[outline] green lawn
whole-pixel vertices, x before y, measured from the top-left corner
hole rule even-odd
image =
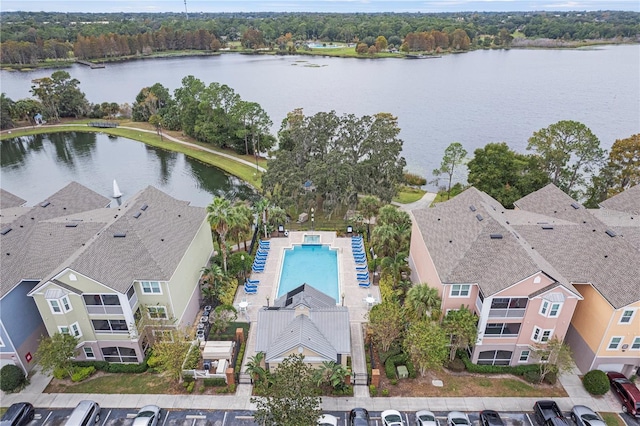
[[[600,414],[605,422],[606,422],[607,426],[626,426],[624,422],[621,418],[617,413],[603,412],[598,413]]]
[[[411,203],[419,200],[423,197],[426,192],[420,189],[404,186],[398,190],[398,194],[393,198],[393,201],[403,204]]]
[[[159,374],[145,373],[139,374],[97,374],[86,380],[81,382],[75,383],[68,381],[63,381],[53,380],[44,392],[51,393],[82,393],[113,394],[162,394],[167,393],[167,387],[168,379]]]

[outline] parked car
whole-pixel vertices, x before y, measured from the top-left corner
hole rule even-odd
[[[321,426],[336,426],[338,425],[338,421],[336,417],[332,415],[327,414],[323,414],[318,421],[318,425]]]
[[[0,420],[0,426],[22,426],[27,424],[33,419],[35,414],[33,404],[26,402],[19,402],[11,405],[4,414]]]
[[[534,416],[538,424],[542,426],[569,426],[556,402],[551,400],[540,400],[535,403],[533,408],[534,412]]]
[[[156,426],[161,416],[161,408],[155,405],[148,405],[142,407],[138,412],[134,419],[133,426]]]
[[[385,426],[405,426],[405,422],[402,419],[402,415],[396,410],[386,410],[381,413],[382,425]]]
[[[448,414],[447,419],[447,426],[470,426],[471,424],[468,416],[464,413],[457,411],[453,411]]]
[[[363,408],[355,408],[350,411],[348,421],[348,426],[370,426],[370,418],[369,414],[367,410]]]
[[[622,374],[617,372],[616,372],[606,372],[612,388],[615,394],[616,394],[622,405],[622,411],[638,418],[640,418],[640,390],[629,380]]]
[[[83,400],[78,403],[65,423],[65,426],[91,426],[99,421],[100,417],[101,409],[97,402],[89,400]]]
[[[491,410],[484,410],[480,412],[480,426],[505,426],[504,422],[501,418],[498,412]]]
[[[577,405],[572,408],[570,415],[576,426],[606,426],[606,424],[600,416],[596,414],[593,410],[588,407],[581,405]]]
[[[432,412],[426,410],[422,410],[415,413],[416,424],[419,426],[439,426],[439,423],[435,416]]]

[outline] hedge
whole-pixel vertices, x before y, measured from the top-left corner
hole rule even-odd
[[[91,366],[100,371],[104,371],[110,373],[128,373],[132,374],[137,373],[142,373],[147,371],[148,367],[146,358],[142,363],[136,364],[111,363],[104,361],[76,361],[73,363],[74,367],[78,367],[82,368]]]
[[[189,350],[186,356],[184,361],[183,368],[188,370],[195,369],[198,367],[201,357],[201,353],[197,345],[192,345]]]
[[[585,388],[591,395],[603,395],[608,392],[610,388],[610,384],[608,378],[604,372],[600,370],[592,370],[585,374],[582,381]]]
[[[203,383],[205,387],[214,387],[227,386],[226,382],[224,378],[203,378]]]
[[[524,376],[529,372],[536,372],[534,373],[528,373],[530,377],[537,373],[539,379],[539,368],[537,364],[527,364],[515,366],[506,366],[484,365],[473,364],[466,353],[458,350],[457,355],[463,362],[467,371],[474,373],[487,374],[511,374],[517,376]]]
[[[96,370],[94,366],[90,366],[86,367],[77,367],[72,375],[72,381],[74,382],[78,382],[83,380],[87,378],[93,374]]]
[[[416,373],[415,368],[412,362],[407,354],[403,353],[401,353],[388,357],[384,363],[385,367],[385,374],[388,379],[396,379],[396,370],[397,366],[402,365],[406,366],[410,378],[416,378]]]

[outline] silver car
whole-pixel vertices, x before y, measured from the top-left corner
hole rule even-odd
[[[471,424],[468,416],[464,413],[457,411],[453,411],[448,414],[447,419],[447,426],[470,426]]]
[[[161,416],[161,408],[155,405],[148,405],[141,408],[135,417],[133,422],[133,426],[156,426]]]
[[[439,426],[439,423],[435,416],[432,412],[426,410],[422,410],[415,413],[416,424],[419,426]]]
[[[571,413],[571,419],[575,422],[577,426],[606,426],[606,424],[601,417],[588,407],[581,405],[577,405],[572,408]]]

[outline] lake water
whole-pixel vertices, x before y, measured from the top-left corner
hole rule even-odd
[[[34,205],[60,189],[71,181],[76,181],[107,197],[111,197],[115,178],[123,194],[122,199],[126,199],[149,185],[153,185],[177,199],[189,201],[194,205],[203,207],[209,204],[214,196],[224,196],[229,198],[252,199],[255,195],[251,187],[235,177],[227,175],[218,169],[187,157],[182,154],[166,151],[124,138],[109,138],[106,134],[69,132],[65,134],[37,135],[3,141],[0,145],[0,181],[2,188],[27,200],[28,205]]]
[[[615,140],[628,137],[640,131],[640,45],[629,45],[570,50],[496,50],[447,55],[439,59],[413,60],[391,59],[350,59],[297,56],[255,56],[227,54],[216,57],[154,59],[107,65],[106,69],[94,69],[75,64],[68,72],[79,81],[90,102],[133,102],[141,88],[158,82],[172,90],[180,86],[183,76],[193,75],[206,83],[217,82],[229,85],[246,100],[258,102],[272,118],[274,134],[289,111],[302,106],[307,114],[332,110],[359,115],[389,112],[397,116],[404,145],[403,152],[409,170],[430,178],[432,170],[438,166],[445,148],[454,141],[461,142],[470,153],[490,142],[506,141],[513,149],[524,152],[528,139],[535,131],[561,120],[574,120],[584,123],[598,136],[604,148],[609,149]],[[32,79],[52,74],[50,69],[28,72],[0,72],[2,91],[14,100],[28,97]]]

